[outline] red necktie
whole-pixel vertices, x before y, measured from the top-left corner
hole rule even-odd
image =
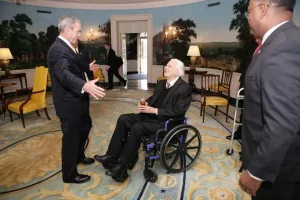
[[[170,83],[168,82],[166,82],[166,88],[169,89],[170,87]]]
[[[255,51],[252,57],[253,57],[258,54],[262,46],[262,43],[260,43],[255,50]]]

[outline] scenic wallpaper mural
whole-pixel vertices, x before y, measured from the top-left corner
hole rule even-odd
[[[143,14],[152,14],[153,18],[154,33],[153,42],[153,64],[161,65],[166,63],[171,58],[178,58],[189,65],[189,59],[186,55],[190,44],[196,44],[200,47],[201,56],[197,61],[198,65],[205,67],[225,68],[234,71],[238,71],[240,62],[244,59],[248,52],[253,52],[256,45],[249,33],[248,23],[244,13],[247,11],[247,0],[220,0],[220,5],[208,7],[208,3],[216,3],[210,0],[208,1],[180,6],[167,7],[162,8],[131,10],[87,10],[69,9],[51,8],[22,5],[5,2],[0,2],[1,11],[0,14],[0,45],[4,47],[9,47],[14,57],[10,65],[10,69],[28,68],[32,68],[40,64],[45,64],[47,51],[50,46],[58,35],[57,25],[59,17],[63,15],[72,15],[78,17],[82,23],[82,34],[80,40],[80,44],[89,50],[93,58],[97,59],[101,63],[105,64],[105,50],[103,46],[105,42],[110,42],[110,15]],[[137,34],[131,34],[129,42],[127,45],[128,51],[128,59],[136,59],[136,38]],[[300,2],[297,2],[296,8],[294,14],[294,22],[300,27]]]

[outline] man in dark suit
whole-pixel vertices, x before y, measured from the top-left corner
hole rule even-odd
[[[275,200],[300,199],[300,98],[300,29],[293,24],[292,19],[295,4],[295,0],[250,0],[248,10],[248,21],[252,32],[255,37],[262,39],[262,47],[254,57],[247,71],[245,79],[245,90],[243,124],[242,137],[242,159],[244,170],[240,177],[239,184],[243,190],[252,195],[252,199],[260,199],[264,200],[269,199]]]
[[[95,155],[95,159],[99,162],[106,165],[116,165],[107,172],[107,175],[114,177],[128,177],[127,172],[127,168],[131,163],[140,146],[142,136],[155,134],[157,130],[163,128],[166,121],[171,118],[184,117],[186,112],[190,105],[192,98],[192,89],[189,84],[184,81],[180,77],[184,75],[184,64],[177,59],[171,59],[164,69],[164,74],[168,80],[160,81],[154,91],[153,95],[146,100],[146,105],[138,105],[139,114],[122,114],[119,118],[107,151],[105,155],[101,156]]]
[[[105,42],[104,46],[107,51],[107,55],[106,53],[107,58],[107,62],[108,66],[106,69],[108,71],[108,75],[109,87],[106,89],[113,89],[113,75],[114,75],[123,83],[123,87],[126,88],[127,86],[127,80],[124,79],[119,73],[119,69],[120,65],[117,61],[117,57],[115,52],[114,50],[110,48],[110,44],[106,43]]]
[[[52,92],[56,113],[60,119],[61,123],[61,128],[63,133],[62,144],[62,167],[63,181],[67,183],[82,183],[90,180],[90,176],[79,174],[76,167],[78,163],[89,164],[93,163],[94,159],[86,157],[84,153],[84,147],[88,137],[89,132],[91,128],[91,119],[89,115],[89,94],[97,99],[103,97],[105,94],[103,89],[95,85],[98,80],[87,81],[84,74],[88,69],[92,70],[96,70],[92,62],[89,66],[81,60],[77,50],[74,47],[77,43],[80,36],[81,28],[80,22],[77,18],[70,16],[64,16],[59,19],[58,27],[60,34],[56,40],[51,46],[48,52],[47,58],[52,84]]]

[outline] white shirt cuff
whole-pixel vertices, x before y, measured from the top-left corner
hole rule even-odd
[[[82,89],[81,93],[83,94],[85,92],[83,88]]]
[[[251,177],[256,180],[261,181],[265,181],[261,179],[252,175],[249,171],[248,169],[248,172],[250,176]]]
[[[156,108],[156,115],[158,115],[158,108]]]

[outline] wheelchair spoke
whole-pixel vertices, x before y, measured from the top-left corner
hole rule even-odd
[[[173,147],[177,149],[180,148],[174,144],[169,144],[170,147]]]
[[[187,153],[189,152],[185,152],[185,153],[190,159],[191,161],[195,160]]]
[[[184,152],[180,152],[180,159],[181,163],[180,161],[182,170],[185,166],[184,167],[185,163],[185,158],[184,154],[186,154]]]
[[[189,149],[187,150],[192,149],[198,149],[200,147],[196,146],[194,147],[186,147],[186,149]]]
[[[180,151],[179,153],[177,153],[170,166],[172,168],[178,159],[180,155]]]
[[[197,137],[196,133],[193,137],[188,140],[185,144],[187,146],[193,141],[195,137]]]
[[[180,150],[177,149],[175,150],[174,151],[170,153],[166,153],[166,157],[167,157],[171,156],[175,154]]]

